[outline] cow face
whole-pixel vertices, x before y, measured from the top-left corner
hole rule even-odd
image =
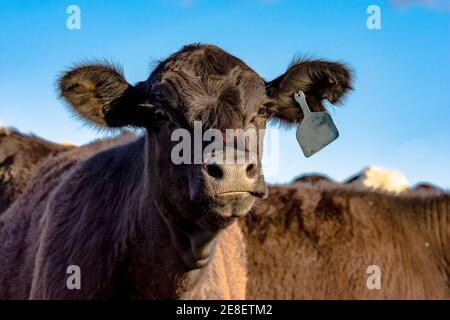
[[[173,208],[172,212],[181,212],[179,219],[185,219],[210,229],[221,228],[229,223],[236,217],[247,213],[256,199],[265,197],[267,192],[261,169],[262,132],[270,118],[287,123],[300,123],[303,114],[293,98],[294,91],[301,90],[305,92],[310,108],[314,111],[323,111],[322,99],[327,99],[334,104],[351,88],[350,73],[342,64],[322,61],[298,61],[293,63],[284,74],[272,81],[266,82],[242,61],[217,47],[209,45],[191,45],[185,47],[160,63],[147,79],[133,86],[128,83],[115,66],[102,64],[81,65],[64,74],[59,83],[61,96],[67,100],[75,113],[94,125],[106,127],[116,127],[129,126],[145,128],[147,133],[147,155],[148,179],[157,198],[166,207]],[[181,140],[175,138],[187,135],[192,139],[189,147],[174,153]],[[245,134],[251,134],[257,143],[250,143]],[[174,161],[174,155],[190,161]],[[211,142],[220,143],[209,149]],[[237,134],[229,136],[230,129]],[[222,133],[213,136],[207,132]],[[244,138],[238,135],[244,133]]]

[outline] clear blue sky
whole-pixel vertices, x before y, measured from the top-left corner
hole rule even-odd
[[[422,0],[425,4],[399,6],[390,1],[339,0],[307,1],[272,0],[222,1],[180,0],[165,1],[63,0],[44,1],[18,0],[0,0],[0,122],[54,141],[70,141],[81,144],[99,137],[99,133],[83,126],[80,121],[72,119],[56,96],[55,81],[60,71],[74,62],[88,58],[109,58],[122,63],[129,82],[133,83],[148,77],[152,59],[165,57],[187,43],[204,42],[218,45],[241,58],[265,78],[270,80],[283,72],[293,56],[305,54],[313,57],[346,61],[355,71],[355,89],[342,107],[332,112],[341,135],[337,141],[309,159],[304,158],[296,142],[294,129],[282,131],[282,155],[279,174],[269,177],[270,182],[286,182],[304,172],[321,172],[339,180],[346,178],[367,165],[376,165],[401,170],[412,184],[422,180],[450,188],[450,122],[450,76],[450,7],[445,0]],[[66,7],[76,3],[81,9],[81,30],[66,29]],[[367,8],[372,3],[381,7],[381,30],[369,30],[366,26]]]

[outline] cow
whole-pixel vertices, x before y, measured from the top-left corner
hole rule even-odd
[[[445,193],[423,197],[412,194],[397,195],[351,188],[345,185],[338,186],[334,184],[317,186],[296,183],[291,185],[269,187],[269,197],[255,206],[252,213],[243,218],[241,222],[248,254],[248,269],[247,298],[252,299],[450,299],[450,195]]]
[[[425,182],[419,182],[421,183],[417,183],[414,187],[409,190],[408,194],[418,196],[423,196],[425,197],[431,195],[438,195],[447,193],[448,192],[444,189],[439,187],[431,183]]]
[[[344,64],[325,61],[294,61],[285,73],[270,81],[265,81],[241,60],[214,45],[195,44],[184,47],[158,64],[146,80],[130,85],[116,65],[95,63],[79,65],[65,72],[59,80],[60,93],[75,114],[92,125],[104,128],[136,127],[143,129],[143,135],[131,141],[118,143],[100,151],[79,149],[45,163],[29,184],[24,192],[0,218],[0,299],[189,299],[193,298],[242,299],[246,297],[246,255],[243,237],[236,219],[246,215],[257,200],[268,196],[260,164],[261,153],[247,149],[247,143],[228,146],[205,153],[200,162],[175,164],[171,155],[177,142],[172,139],[175,132],[193,133],[196,122],[200,121],[203,129],[216,129],[220,132],[230,129],[249,129],[261,133],[270,119],[293,124],[300,122],[303,116],[292,95],[298,90],[304,91],[312,111],[324,111],[323,98],[337,104],[351,88],[351,72]],[[79,289],[67,285],[69,270],[79,270],[82,281]],[[218,161],[231,153],[243,161]],[[202,143],[201,152],[207,147]]]
[[[299,184],[301,185],[306,183],[311,185],[326,184],[324,185],[333,184],[337,184],[337,182],[332,179],[328,176],[317,173],[312,173],[314,174],[304,174],[297,177],[292,180],[292,184]]]
[[[8,128],[2,127],[0,130],[0,214],[7,209],[16,198],[22,193],[31,177],[33,176],[43,161],[60,153],[69,150],[72,146],[57,144],[38,137],[33,135],[25,135],[13,128]]]

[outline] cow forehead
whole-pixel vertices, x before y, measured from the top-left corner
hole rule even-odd
[[[228,128],[241,127],[247,117],[251,116],[264,102],[266,98],[265,84],[260,76],[239,59],[216,47],[210,46],[198,46],[194,48],[183,49],[163,62],[159,79],[159,84],[171,88],[165,91],[176,95],[180,110],[189,122],[202,121],[207,127]]]
[[[169,58],[162,62],[164,66],[164,71],[180,71],[198,76],[227,76],[235,67],[239,67],[243,69],[251,70],[243,61],[218,47],[210,45],[190,45],[183,48],[169,57]]]

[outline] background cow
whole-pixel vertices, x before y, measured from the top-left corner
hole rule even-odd
[[[53,143],[32,135],[23,135],[16,130],[11,128],[0,127],[0,214],[9,207],[12,202],[22,193],[30,179],[45,159],[56,155],[72,148],[71,146]]]
[[[253,213],[241,221],[248,252],[248,298],[255,299],[450,299],[450,195],[446,194],[425,197],[412,195],[396,196],[377,192],[353,190],[345,186],[314,187],[309,184],[294,184],[287,186],[274,186],[269,189],[269,198],[258,204]],[[369,267],[374,265],[380,268],[380,289],[369,289],[367,283],[373,271]]]

